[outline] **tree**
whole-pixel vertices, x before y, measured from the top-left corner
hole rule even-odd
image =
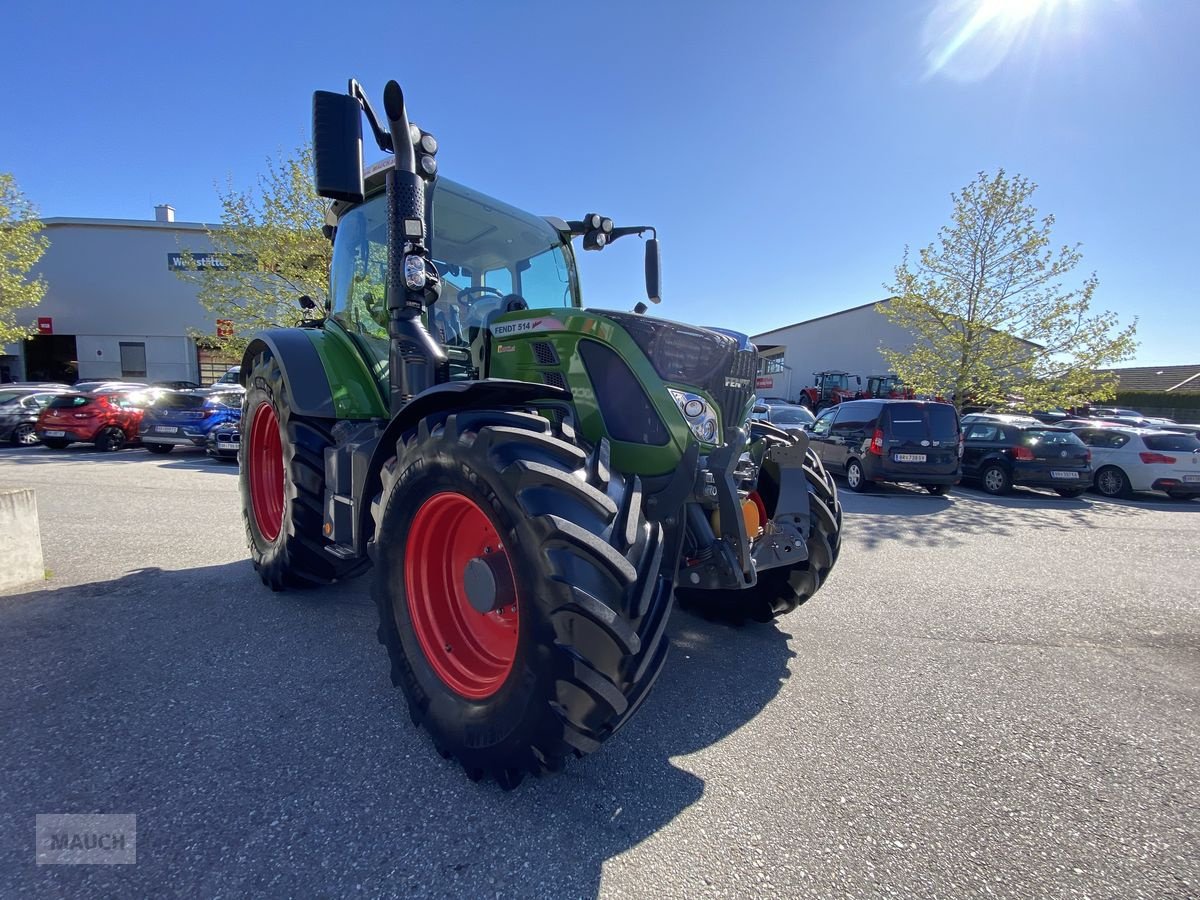
[[[17,312],[36,306],[42,299],[47,289],[43,276],[30,279],[29,274],[49,245],[48,239],[41,233],[43,227],[32,204],[24,197],[11,174],[0,172],[0,345],[24,339],[34,333],[32,326],[19,324],[16,318]]]
[[[1061,281],[1082,261],[1079,245],[1052,248],[1053,215],[1040,216],[1029,201],[1037,186],[1020,175],[1009,177],[1002,168],[993,177],[983,173],[954,196],[953,222],[939,230],[938,241],[920,250],[915,263],[906,249],[889,290],[896,296],[879,307],[885,316],[915,336],[912,348],[880,351],[897,374],[919,393],[951,395],[956,405],[997,403],[1017,394],[1028,408],[1070,407],[1114,396],[1116,377],[1096,370],[1131,358],[1136,348],[1136,321],[1121,329],[1114,312],[1091,312],[1090,303],[1098,283],[1095,272],[1085,277],[1077,288],[1065,290]]]
[[[322,233],[327,205],[315,192],[311,181],[312,146],[301,146],[290,156],[269,160],[253,191],[239,191],[230,183],[218,193],[221,206],[221,226],[206,230],[213,252],[185,251],[179,276],[198,285],[197,299],[215,320],[228,320],[232,325],[232,336],[221,329],[195,334],[208,345],[231,355],[242,351],[255,332],[268,328],[293,326],[306,316],[297,299],[307,293],[322,309],[328,290],[332,246]]]

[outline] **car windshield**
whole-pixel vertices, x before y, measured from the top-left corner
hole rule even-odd
[[[27,391],[0,391],[0,404],[5,404],[14,402],[25,396],[27,396],[31,393]]]
[[[959,428],[956,412],[952,406],[942,403],[914,403],[893,403],[889,405],[892,436],[897,440],[917,442],[924,440],[931,440],[939,442],[956,442]]]
[[[1025,432],[1022,436],[1021,441],[1028,445],[1041,444],[1051,446],[1061,446],[1084,447],[1083,443],[1077,435],[1070,431],[1062,430],[1031,430]]]
[[[159,410],[184,410],[197,409],[203,407],[206,398],[198,395],[166,393],[159,396],[152,403],[152,408]]]
[[[92,398],[81,394],[69,394],[56,397],[50,401],[49,408],[59,409],[72,408],[84,406],[92,402]]]
[[[770,408],[769,419],[773,424],[782,425],[796,425],[811,424],[816,418],[801,406],[790,406],[784,407],[778,406]]]
[[[1200,440],[1193,436],[1184,434],[1160,434],[1143,436],[1143,441],[1148,449],[1158,451],[1196,452],[1200,449]]]

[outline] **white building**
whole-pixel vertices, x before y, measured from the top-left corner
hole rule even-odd
[[[159,205],[154,221],[70,218],[49,218],[42,220],[49,247],[31,274],[45,277],[48,292],[36,308],[19,314],[18,321],[37,319],[39,334],[32,339],[0,347],[0,380],[64,381],[106,379],[145,381],[210,381],[217,364],[201,367],[201,352],[189,334],[192,329],[213,333],[216,324],[196,299],[196,286],[177,277],[180,256],[185,250],[200,255],[212,250],[203,223],[175,222],[173,208]]]
[[[888,374],[889,368],[880,351],[881,347],[898,350],[908,349],[914,343],[911,333],[892,323],[879,309],[889,298],[785,326],[753,336],[763,363],[757,386],[759,396],[780,397],[795,401],[801,389],[814,383],[813,373],[824,371],[841,371],[860,376],[865,388],[868,376]]]

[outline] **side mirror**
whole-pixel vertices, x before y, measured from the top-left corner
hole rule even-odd
[[[647,239],[645,246],[645,273],[647,297],[653,303],[661,303],[661,293],[660,289],[661,271],[659,248],[657,238]]]
[[[361,107],[357,98],[344,94],[316,90],[313,95],[313,122],[312,126],[314,181],[317,194],[328,199],[358,203],[364,200],[362,149]]]
[[[316,304],[309,295],[301,295],[298,300],[299,305],[304,309],[312,309],[316,308]]]

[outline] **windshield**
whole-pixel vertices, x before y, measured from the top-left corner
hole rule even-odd
[[[802,407],[772,407],[769,413],[769,419],[773,424],[790,425],[797,425],[810,424],[815,420],[814,416]]]
[[[1195,452],[1200,451],[1200,441],[1196,437],[1184,434],[1162,434],[1158,435],[1143,435],[1143,441],[1148,449],[1158,451],[1168,451]]]
[[[1022,436],[1022,443],[1031,446],[1037,444],[1049,446],[1059,446],[1084,447],[1083,442],[1073,432],[1062,430],[1028,430]]]
[[[489,314],[502,309],[502,297],[517,293],[531,309],[576,306],[577,282],[573,262],[557,231],[542,219],[445,179],[439,179],[435,189],[432,252],[444,283],[440,299],[431,310],[429,329],[444,344],[466,346],[474,328],[480,327]],[[336,234],[331,277],[331,292],[334,317],[352,332],[385,338],[387,322],[386,296],[387,236],[385,195],[379,195],[341,216]]]
[[[178,409],[182,410],[191,409],[197,409],[203,407],[206,398],[198,395],[180,394],[163,394],[153,401],[152,405],[154,409],[163,410]]]

